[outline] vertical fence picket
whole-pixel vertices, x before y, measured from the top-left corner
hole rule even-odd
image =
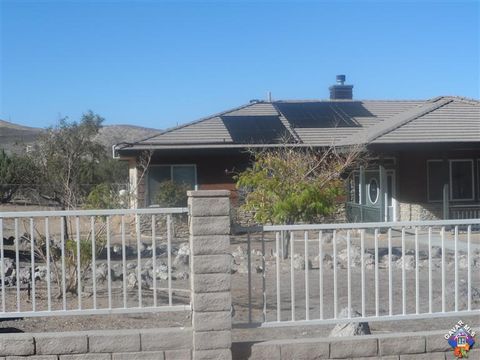
[[[416,314],[420,314],[420,303],[419,294],[420,290],[419,277],[419,244],[418,231],[418,227],[415,227],[415,308]]]
[[[429,302],[429,313],[431,314],[433,310],[432,308],[433,306],[433,294],[432,273],[432,228],[428,226],[428,286],[429,296],[428,294]]]
[[[127,275],[126,252],[126,245],[125,222],[125,218],[122,214],[121,219],[121,235],[122,257],[122,274],[123,300],[123,308],[128,308],[127,297]],[[155,273],[155,267],[154,270],[154,278],[156,278]]]
[[[441,258],[441,277],[442,299],[442,312],[446,312],[446,293],[445,295],[446,287],[446,275],[445,266],[446,268],[445,259],[445,228],[446,227],[442,226],[441,231],[441,253],[442,251]]]
[[[454,295],[454,311],[458,312],[458,303],[459,291],[458,270],[458,226],[455,226],[454,233]]]
[[[322,235],[323,235],[322,231],[319,231],[319,284],[319,315],[320,319],[324,319],[323,302],[323,296],[324,298],[323,289],[323,250]]]
[[[336,234],[336,230],[333,231],[332,241],[333,249],[332,248],[333,254],[332,253],[333,265],[333,276],[334,298],[334,311],[333,318],[335,319],[337,318],[338,310],[338,305],[337,300],[338,302],[337,281],[337,263]]]
[[[379,315],[379,257],[378,244],[378,240],[379,230],[376,228],[374,232],[374,242],[375,264],[375,272],[374,276],[375,282],[375,316],[378,317]]]
[[[6,304],[5,283],[5,267],[4,256],[3,225],[3,220],[4,219],[0,218],[0,256],[1,264],[0,268],[2,289],[1,302],[2,300],[2,312],[6,312]]]
[[[14,222],[15,246],[15,253],[16,271],[17,278],[20,272],[20,268],[19,247],[20,240],[19,229],[19,219],[15,217]],[[20,282],[16,280],[16,304],[17,312],[20,312],[21,308],[20,299]],[[2,263],[2,267],[4,265],[3,261]],[[49,281],[46,283],[49,284]],[[48,252],[48,247],[47,250]]]
[[[388,231],[388,284],[389,294],[388,298],[389,298],[388,302],[389,306],[389,315],[392,316],[393,314],[393,289],[392,258],[392,235],[391,228],[389,228]]]
[[[304,243],[305,271],[305,320],[310,320],[310,315],[309,313],[310,309],[309,296],[310,298],[309,291],[309,272],[308,241],[308,233],[306,230],[304,233]]]
[[[152,244],[152,265],[153,287],[153,306],[156,307],[157,305],[157,286],[156,265],[156,219],[155,215],[151,215],[151,222]]]
[[[106,221],[106,235],[107,265],[107,279],[108,301],[108,308],[112,310],[112,286],[111,265],[111,243],[110,222],[110,216],[107,216]]]
[[[290,253],[291,259],[291,308],[291,320],[295,322],[295,282],[294,261],[294,237],[293,230],[290,234],[290,243],[291,249]]]
[[[276,310],[277,316],[277,322],[281,322],[281,300],[280,277],[281,273],[280,262],[280,236],[279,232],[276,232],[275,247],[276,245],[276,298],[277,312]]]
[[[401,271],[402,285],[402,314],[405,315],[407,314],[406,305],[406,273],[405,264],[406,266],[405,259],[406,250],[405,245],[405,229],[406,228],[402,227],[401,233],[401,237],[402,259],[402,267]]]
[[[94,216],[90,217],[91,238],[92,244],[91,242],[92,252],[92,279],[93,285],[92,283],[93,291],[93,309],[97,309],[97,295],[96,282],[97,284],[96,275],[96,241],[95,224],[95,220]]]
[[[248,322],[251,323],[252,321],[252,290],[251,269],[251,244],[250,231],[248,231],[247,234],[247,265],[248,271],[247,269],[248,285]]]
[[[168,270],[167,268],[168,276],[168,302],[169,306],[173,306],[172,287],[172,261],[171,257],[172,247],[172,219],[170,214],[168,214],[166,218],[167,224],[167,260]]]
[[[65,217],[61,216],[63,217],[60,217],[60,227],[61,253],[62,275],[62,280],[61,288],[62,294],[63,310],[66,311],[67,309],[66,286],[66,277],[65,256]],[[94,277],[92,281],[96,281],[94,279]],[[35,280],[34,283],[35,285]]]
[[[47,299],[48,311],[51,311],[51,283],[50,266],[51,268],[50,259],[51,259],[50,254],[50,234],[49,219],[47,216],[45,219],[45,238],[46,246],[47,274]]]
[[[80,227],[80,220],[79,216],[75,216],[76,224],[76,246],[77,252],[76,250],[77,272],[77,291],[78,305],[78,309],[81,310],[82,308],[82,294],[81,273],[81,249],[80,244],[81,246]]]
[[[138,299],[138,307],[142,309],[142,288],[141,267],[142,266],[141,259],[141,227],[140,220],[141,222],[141,218],[137,213],[135,217],[136,234],[137,256],[137,277]],[[168,256],[170,256],[170,251],[168,251]]]
[[[361,258],[361,311],[362,317],[366,317],[365,290],[365,238],[365,231],[366,230],[362,229],[360,234]]]
[[[351,313],[351,302],[352,298],[351,285],[352,287],[351,280],[351,245],[350,230],[347,230],[347,240],[346,238],[347,244],[347,310],[348,318],[351,318],[352,314]]]
[[[469,225],[467,229],[467,260],[468,264],[467,271],[467,287],[468,285],[467,294],[467,310],[471,312],[472,292],[472,286],[471,269],[472,265],[471,248],[471,225]]]
[[[264,232],[262,231],[261,239],[262,249],[262,306],[263,322],[267,322],[267,303],[266,284],[266,268],[265,256],[266,258],[265,249],[265,241]]]
[[[36,312],[36,297],[35,274],[35,245],[34,226],[34,222],[33,218],[30,218],[30,260],[31,264],[30,275],[31,277],[30,282],[32,286],[31,293],[31,295],[32,311]],[[0,237],[1,241],[2,240],[4,239]],[[64,268],[63,266],[62,269]]]

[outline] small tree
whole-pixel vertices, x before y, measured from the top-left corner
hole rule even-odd
[[[279,149],[271,149],[253,153],[254,159],[251,167],[236,176],[237,187],[246,193],[245,201],[241,209],[252,213],[254,220],[260,223],[283,224],[292,224],[299,221],[306,222],[315,222],[326,216],[332,215],[336,210],[339,203],[338,199],[344,192],[344,183],[341,176],[360,158],[361,151],[357,148],[352,148],[339,150],[333,147],[323,151],[318,151],[314,149],[300,149],[286,146]],[[288,241],[284,254],[288,253]]]
[[[39,181],[42,185],[41,193],[43,197],[60,205],[62,209],[68,209],[75,208],[84,198],[88,194],[88,190],[82,188],[82,184],[102,183],[97,174],[98,165],[106,155],[105,148],[94,140],[100,129],[104,119],[90,111],[83,115],[80,122],[70,122],[66,119],[62,119],[57,126],[50,128],[40,137],[34,156],[41,177]]]
[[[19,155],[8,156],[4,150],[0,150],[0,203],[6,203],[10,201],[19,190],[34,182],[35,173],[33,164],[28,157]]]

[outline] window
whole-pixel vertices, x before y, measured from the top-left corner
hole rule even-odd
[[[147,204],[151,205],[155,204],[155,199],[157,195],[159,185],[163,182],[168,181],[172,181],[176,183],[187,185],[189,189],[194,189],[196,184],[196,169],[195,165],[154,165],[149,168],[147,181],[148,191],[148,197]]]
[[[466,160],[450,160],[450,196],[451,200],[474,200],[474,183],[473,160],[468,159]]]
[[[427,179],[428,197],[428,201],[443,201],[443,188],[444,184],[448,184],[448,170],[447,163],[442,160],[427,160]]]
[[[378,200],[379,193],[378,184],[375,178],[372,178],[369,183],[368,188],[369,199],[372,204],[375,204]]]
[[[450,200],[457,201],[473,200],[475,196],[474,185],[474,161],[471,159],[454,159],[447,162],[442,160],[427,160],[428,201],[443,201],[443,188],[444,184],[449,184],[449,192]]]

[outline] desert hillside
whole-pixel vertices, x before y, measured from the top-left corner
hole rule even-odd
[[[0,149],[4,149],[10,153],[20,153],[24,152],[27,146],[34,144],[38,137],[44,130],[40,128],[29,127],[20,125],[10,122],[0,120]],[[100,143],[107,147],[108,152],[113,144],[121,142],[130,142],[150,136],[160,131],[153,129],[130,125],[107,125],[102,128],[97,138]]]

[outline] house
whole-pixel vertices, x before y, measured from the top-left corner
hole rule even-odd
[[[268,101],[252,100],[247,104],[186,124],[173,128],[132,143],[121,143],[114,146],[114,157],[129,161],[131,183],[138,200],[133,206],[141,207],[155,205],[155,196],[159,182],[166,180],[183,182],[196,189],[235,189],[232,175],[248,166],[250,159],[247,149],[284,146],[287,140],[288,146],[324,148],[332,145],[341,146],[364,144],[374,158],[369,165],[356,170],[349,176],[349,197],[346,206],[348,218],[353,221],[392,221],[447,218],[480,217],[480,101],[452,96],[441,96],[426,100],[353,100],[353,85],[345,85],[345,76],[339,75],[335,85],[330,86],[330,100],[282,100]],[[139,156],[147,150],[152,154],[147,172],[142,176],[138,167]]]

